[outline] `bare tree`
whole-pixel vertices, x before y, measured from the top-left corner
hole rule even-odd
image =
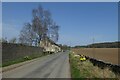
[[[55,25],[57,24],[52,24],[54,23],[51,17],[51,15],[50,11],[46,10],[43,9],[42,6],[37,7],[39,8],[33,9],[32,13],[33,17],[33,18],[31,23],[27,23],[23,28],[23,29],[20,34],[20,39],[19,37],[20,42],[25,44],[26,43],[31,45],[31,44],[33,41],[34,40],[36,44],[39,44],[40,40],[46,41],[44,40],[47,39],[51,37],[51,38],[53,41],[57,41],[58,39],[59,33],[58,35],[59,26]],[[51,33],[52,37],[50,35]]]
[[[47,10],[43,10],[43,9],[40,5],[38,8],[33,10],[33,16],[32,27],[34,31],[38,34],[39,38],[38,37],[39,41],[42,39],[44,40],[47,36],[49,28],[51,24],[51,19],[52,21],[51,17],[51,13]]]
[[[20,33],[19,42],[23,44],[30,45],[31,46],[33,42],[36,37],[36,35],[32,29],[32,27],[30,23],[26,23],[25,25],[24,23],[24,26]]]
[[[59,37],[59,32],[58,34],[59,28],[58,24],[57,26],[56,23],[53,23],[52,27],[51,25],[50,34],[50,39],[55,42],[57,42]]]

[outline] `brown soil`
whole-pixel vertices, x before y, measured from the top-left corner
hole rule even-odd
[[[93,58],[101,60],[105,62],[109,62],[113,64],[118,64],[118,48],[76,48],[78,49],[73,49],[71,50],[77,54],[82,54],[90,57],[94,57]]]

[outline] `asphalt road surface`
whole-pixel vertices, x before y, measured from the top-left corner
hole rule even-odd
[[[19,67],[5,72],[4,71],[2,77],[5,78],[68,78],[72,77],[70,75],[70,69],[69,60],[69,56],[68,52],[61,52],[54,54],[45,56],[40,58],[35,61]]]

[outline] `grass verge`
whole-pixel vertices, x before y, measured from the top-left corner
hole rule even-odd
[[[85,78],[93,78],[95,80],[98,78],[116,78],[116,75],[111,71],[107,68],[103,69],[98,68],[100,67],[95,66],[88,60],[84,61],[80,61],[78,55],[77,57],[73,56],[76,54],[70,53],[69,56],[70,61],[71,73],[71,77],[74,78],[82,78],[80,79]]]
[[[21,58],[19,58],[15,60],[11,60],[7,62],[2,62],[2,66],[1,64],[0,67],[4,67],[8,66],[19,63],[30,60],[41,57],[47,55],[48,55],[48,53],[44,53],[44,55],[37,55],[25,56]]]

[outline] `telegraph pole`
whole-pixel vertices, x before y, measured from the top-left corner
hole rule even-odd
[[[93,36],[93,58],[95,58],[95,53],[94,42],[95,40]]]

